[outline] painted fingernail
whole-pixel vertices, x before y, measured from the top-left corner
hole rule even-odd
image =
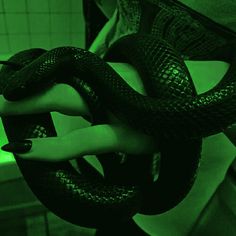
[[[15,142],[11,142],[7,144],[6,144],[0,148],[3,150],[3,151],[19,153],[25,153],[27,152],[31,149],[32,145],[32,141],[30,140],[23,140],[21,141],[22,140]]]

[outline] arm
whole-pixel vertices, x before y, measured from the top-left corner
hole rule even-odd
[[[107,124],[91,126],[82,129],[73,127],[73,131],[69,132],[62,136],[57,137],[37,138],[30,139],[33,143],[30,150],[24,154],[20,154],[20,157],[25,158],[52,161],[56,161],[73,159],[76,156],[105,153],[109,152],[118,151],[133,154],[145,154],[157,152],[158,148],[155,140],[151,137],[135,130],[123,124],[111,113],[111,122]],[[0,99],[0,115],[4,116],[9,115],[34,114],[38,113],[56,111],[65,115],[86,116],[90,116],[88,106],[78,92],[72,87],[66,84],[57,84],[47,90],[33,96],[29,99],[25,99],[14,102],[10,102],[5,100],[1,94]],[[212,88],[222,77],[228,69],[228,64],[223,62],[208,62],[188,61],[186,63],[195,84],[198,94]],[[145,95],[145,92],[142,81],[137,72],[131,65],[124,63],[109,63],[124,80],[138,92]],[[16,152],[18,151],[13,149],[7,151]],[[201,80],[201,87],[197,84]],[[63,124],[63,120],[61,120],[60,125]],[[208,69],[212,66],[215,69]],[[57,124],[53,124],[57,127]]]

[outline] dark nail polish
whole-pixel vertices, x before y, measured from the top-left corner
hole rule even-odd
[[[19,153],[25,153],[29,151],[31,149],[32,145],[32,141],[30,140],[22,140],[15,142],[11,142],[7,144],[6,144],[0,148],[3,150],[3,151]]]

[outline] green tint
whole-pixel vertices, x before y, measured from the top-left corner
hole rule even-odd
[[[34,0],[0,0],[0,58],[2,54],[13,54],[18,51],[34,47],[38,47],[48,49],[54,48],[60,46],[74,46],[84,48],[85,44],[85,40],[84,39],[85,35],[84,22],[82,8],[82,1],[68,0],[67,1],[61,0],[40,0],[42,1]]]

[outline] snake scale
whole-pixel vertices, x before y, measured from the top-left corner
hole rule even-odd
[[[161,162],[159,178],[155,181],[148,177],[152,163],[150,156],[145,156],[139,159],[127,155],[127,162],[122,165],[116,162],[116,155],[109,161],[105,154],[99,157],[103,166],[105,174],[104,178],[87,166],[83,159],[79,160],[81,172],[77,172],[68,162],[51,163],[20,159],[14,154],[17,163],[28,185],[43,204],[60,217],[74,224],[89,227],[98,227],[120,220],[126,221],[137,213],[149,214],[156,214],[164,212],[176,206],[188,193],[195,179],[200,159],[202,138],[222,131],[236,121],[235,97],[236,71],[236,49],[232,39],[236,39],[232,32],[222,29],[215,24],[182,5],[172,1],[131,1],[135,3],[141,2],[143,11],[138,13],[138,22],[136,31],[121,37],[111,45],[103,58],[84,49],[73,47],[60,47],[47,51],[43,49],[32,49],[21,51],[10,58],[2,67],[0,73],[0,92],[8,101],[17,101],[49,87],[56,83],[66,83],[77,89],[86,99],[94,116],[94,124],[106,122],[106,116],[102,108],[112,111],[120,120],[136,129],[155,137],[160,150]],[[57,136],[50,113],[40,114],[2,117],[5,130],[9,141]],[[221,60],[229,62],[231,66],[221,82],[209,91],[201,95],[197,95],[189,72],[183,59],[202,60]],[[105,61],[117,61],[130,63],[136,68],[141,77],[148,96],[142,95],[133,90]],[[122,178],[122,167],[126,170],[126,179]],[[112,175],[112,168],[116,169],[116,176]],[[127,173],[131,166],[133,172]],[[146,172],[141,170],[146,165]],[[126,1],[120,1],[120,6]],[[196,14],[200,20],[196,20]]]

